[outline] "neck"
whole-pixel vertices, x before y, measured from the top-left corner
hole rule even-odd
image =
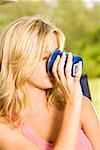
[[[46,95],[46,91],[33,86],[34,85],[31,85],[27,83],[26,82],[25,89],[26,90],[28,94],[27,95],[27,106],[26,113],[28,116],[29,114],[28,119],[30,115],[31,117],[31,115],[36,113],[37,114],[39,110],[40,107],[41,109],[46,107],[46,101],[47,103]]]
[[[25,123],[30,126],[31,130],[32,128],[33,133],[45,140],[49,141],[53,141],[55,140],[59,130],[61,119],[61,114],[63,114],[56,109],[51,107],[48,107],[47,109],[46,102],[47,104],[46,94],[45,90],[42,90],[34,87],[27,84],[25,88],[26,88],[28,95],[28,99],[27,110],[25,116],[24,123]]]

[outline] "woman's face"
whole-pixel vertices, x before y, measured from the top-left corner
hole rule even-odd
[[[57,49],[58,47],[57,39],[55,34],[53,34],[50,38],[49,45],[50,43],[50,52],[46,51],[43,55],[43,58],[38,64],[34,70],[32,74],[29,78],[28,81],[31,85],[41,89],[46,89],[53,88],[54,86],[54,84],[55,80],[50,78],[46,71],[46,66],[47,56],[48,58],[50,54],[54,52],[53,51]]]

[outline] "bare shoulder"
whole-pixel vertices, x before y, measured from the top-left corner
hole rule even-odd
[[[91,120],[92,122],[92,120],[96,121],[99,126],[99,118],[96,110],[92,101],[91,101],[85,96],[83,96],[82,107],[82,109],[81,114],[83,122],[86,118],[87,118]]]
[[[83,97],[82,105],[81,118],[81,122],[83,130],[85,134],[88,138],[92,144],[93,145],[93,149],[100,149],[100,143],[99,145],[100,141],[99,143],[100,137],[100,125],[99,118],[97,114],[96,110],[93,104],[94,103],[90,101],[87,97]]]
[[[27,150],[31,150],[36,149],[34,150],[39,150],[39,146],[34,143],[30,142],[27,138],[24,137],[24,135],[22,135],[19,131],[11,129],[9,126],[4,123],[1,123],[0,121],[0,150],[12,150],[10,149],[17,150],[23,150],[21,149]]]

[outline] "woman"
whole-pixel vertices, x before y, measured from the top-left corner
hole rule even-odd
[[[72,59],[72,55],[73,54],[69,53],[65,70],[64,74],[64,66],[66,58],[64,53],[60,59],[59,55],[54,62],[52,70],[53,74],[53,78],[49,76],[46,70],[46,63],[49,56],[57,49],[63,50],[65,38],[63,33],[60,30],[50,23],[40,18],[36,17],[24,17],[17,20],[10,25],[8,27],[1,36],[0,43],[0,63],[1,67],[0,74],[0,150],[23,150],[21,149],[28,150],[49,150],[47,149],[60,150],[98,150],[100,149],[99,144],[99,122],[95,111],[91,102],[87,98],[82,95],[81,87],[79,82],[81,74],[82,66],[80,61],[78,64],[78,68],[75,77],[71,76]]]

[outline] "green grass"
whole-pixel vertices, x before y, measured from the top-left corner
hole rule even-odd
[[[100,78],[95,78],[97,79],[90,79],[89,81],[89,85],[92,99],[92,101],[95,107],[97,112],[98,112],[98,113],[100,117]]]

